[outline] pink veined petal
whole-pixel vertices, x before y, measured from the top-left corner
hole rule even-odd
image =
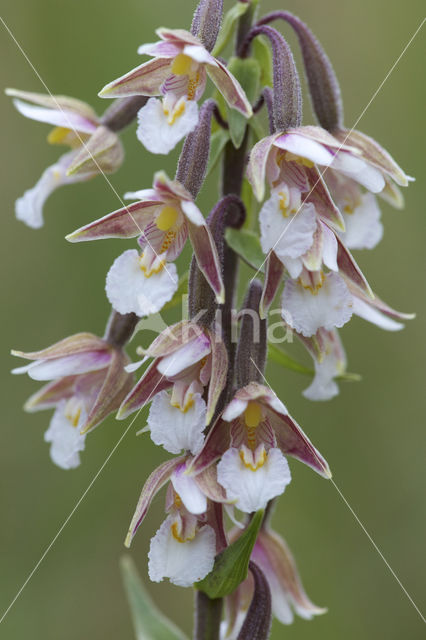
[[[157,367],[158,361],[154,360],[146,370],[139,381],[126,397],[122,403],[116,417],[120,420],[124,419],[129,415],[151,401],[155,394],[170,388],[172,384],[165,376],[158,371]]]
[[[264,199],[265,191],[265,182],[267,175],[268,160],[272,146],[277,137],[277,133],[259,141],[253,148],[250,154],[249,163],[247,169],[247,175],[252,187],[256,198],[260,202]]]
[[[332,477],[329,467],[326,461],[314,446],[298,424],[289,414],[285,415],[275,410],[268,411],[268,418],[271,426],[274,430],[276,438],[276,446],[286,455],[290,455],[302,462],[324,477],[328,479]]]
[[[171,72],[172,60],[168,58],[156,58],[141,65],[106,85],[99,93],[99,97],[107,98],[120,97],[125,97],[135,95],[157,96],[161,94],[161,86]]]
[[[113,238],[130,238],[135,237],[142,233],[146,226],[162,203],[154,200],[150,200],[143,202],[137,202],[110,213],[103,217],[78,229],[65,237],[69,242],[82,242],[100,239]]]
[[[197,474],[203,471],[219,459],[225,451],[229,448],[231,440],[231,425],[220,418],[219,417],[209,432],[201,450],[188,466],[188,473]]]
[[[273,301],[280,285],[283,282],[284,266],[272,250],[268,255],[266,266],[266,272],[259,312],[262,318],[266,317],[266,316]]]
[[[26,103],[18,99],[12,100],[17,110],[23,115],[28,118],[53,125],[79,131],[80,132],[90,134],[96,130],[98,124],[74,112],[58,108],[47,108]]]
[[[188,230],[190,239],[199,268],[205,277],[215,294],[217,302],[221,305],[224,301],[224,295],[225,295],[219,259],[216,246],[213,239],[210,231],[207,225],[197,226],[188,220]]]
[[[210,343],[211,349],[211,369],[208,394],[207,404],[206,425],[208,425],[213,418],[218,400],[226,384],[228,368],[228,352],[220,336],[214,332],[209,330]]]
[[[142,490],[135,512],[133,516],[125,542],[125,546],[129,547],[136,532],[143,520],[153,499],[160,489],[168,482],[173,471],[184,461],[185,457],[181,456],[167,461],[162,464],[150,474]]]
[[[252,108],[240,84],[237,80],[226,68],[220,61],[211,57],[212,61],[206,64],[207,73],[210,77],[230,107],[236,109],[247,118],[252,117]]]
[[[80,374],[101,369],[107,366],[111,359],[111,352],[107,351],[98,351],[96,352],[85,352],[49,360],[33,362],[25,367],[14,369],[12,373],[22,373],[27,372],[32,379],[41,381],[53,379],[70,375]]]

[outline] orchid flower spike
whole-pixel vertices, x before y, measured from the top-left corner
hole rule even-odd
[[[137,67],[128,73],[106,85],[99,93],[100,97],[109,98],[137,95],[154,96],[162,96],[161,100],[151,97],[139,113],[137,136],[144,146],[152,153],[168,154],[178,142],[194,129],[198,122],[198,109],[197,102],[205,91],[207,73],[232,109],[236,109],[248,118],[252,116],[252,108],[240,84],[221,61],[213,57],[205,47],[199,38],[187,31],[161,28],[156,32],[161,39],[158,43],[139,46],[138,53],[152,55],[153,59]]]
[[[13,355],[31,360],[30,364],[14,369],[11,373],[18,374],[27,373],[34,380],[51,381],[26,401],[25,410],[32,411],[54,408],[55,410],[49,427],[45,434],[45,440],[51,443],[50,455],[54,463],[65,469],[76,468],[80,463],[79,452],[84,449],[86,433],[98,425],[113,411],[117,410],[132,384],[132,375],[126,372],[125,367],[130,361],[122,349],[90,333],[80,333],[67,338],[43,350],[35,352],[12,351]]]
[[[37,184],[16,201],[15,209],[17,218],[32,228],[39,228],[43,226],[43,206],[50,194],[60,186],[88,180],[99,173],[110,173],[115,171],[121,166],[124,156],[124,152],[118,136],[106,126],[102,124],[93,109],[84,102],[64,96],[55,96],[8,89],[5,94],[14,97],[14,105],[21,114],[31,119],[50,124],[55,126],[48,136],[48,142],[52,144],[64,144],[72,149],[60,157],[56,163],[45,170]]]
[[[133,312],[142,316],[156,312],[172,297],[178,285],[176,267],[171,262],[179,256],[189,235],[199,268],[203,273],[219,301],[223,301],[224,292],[220,266],[215,244],[205,220],[189,192],[176,180],[172,181],[161,171],[154,176],[153,188],[130,193],[124,196],[137,201],[128,206],[113,212],[79,229],[66,237],[71,243],[108,238],[131,238],[139,235],[139,244],[143,252],[140,256],[136,250],[128,250],[119,257],[111,268],[107,278],[107,295],[114,308],[121,313]]]

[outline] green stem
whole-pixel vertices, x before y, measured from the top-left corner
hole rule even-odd
[[[196,599],[194,633],[193,640],[219,640],[220,634],[220,626],[222,615],[223,603],[223,599],[220,598],[212,600],[206,594],[201,591],[196,591],[195,598]]]

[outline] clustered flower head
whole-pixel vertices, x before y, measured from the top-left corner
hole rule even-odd
[[[105,86],[99,96],[117,99],[100,119],[87,104],[74,99],[7,90],[22,115],[56,126],[47,140],[71,147],[16,204],[16,216],[33,228],[42,226],[44,200],[58,186],[117,169],[124,159],[118,132],[137,118],[137,137],[148,151],[167,155],[184,138],[175,178],[156,172],[152,187],[124,194],[132,203],[102,216],[66,236],[72,243],[106,239],[129,239],[133,244],[116,258],[106,277],[106,295],[113,309],[103,339],[86,332],[71,336],[39,352],[12,352],[32,362],[13,371],[48,383],[25,404],[28,410],[55,409],[44,439],[51,444],[51,460],[64,469],[78,467],[87,434],[115,410],[120,421],[131,415],[138,421],[141,410],[150,404],[145,433],[172,456],[147,476],[125,542],[129,546],[158,492],[165,487],[165,518],[150,543],[148,570],[151,581],[167,579],[178,586],[196,586],[210,598],[209,576],[228,570],[228,584],[236,556],[260,513],[259,525],[244,558],[245,573],[237,583],[211,597],[227,597],[220,637],[233,638],[269,637],[270,612],[285,625],[292,622],[294,613],[306,619],[325,612],[306,596],[290,549],[270,525],[271,505],[291,484],[293,458],[325,478],[332,477],[327,463],[264,377],[268,350],[268,313],[278,299],[283,326],[295,333],[313,359],[314,373],[304,395],[311,400],[327,400],[339,393],[338,382],[347,376],[345,351],[338,331],[354,314],[386,330],[395,331],[412,315],[396,312],[374,293],[350,250],[373,249],[384,235],[378,197],[401,209],[403,202],[400,190],[411,180],[379,144],[363,133],[345,128],[339,87],[332,66],[316,38],[300,19],[285,11],[271,13],[253,24],[253,4],[240,2],[222,23],[222,0],[200,0],[190,30],[158,28],[159,43],[141,45],[137,52],[152,58]],[[149,347],[136,349],[141,360],[132,363],[125,350],[143,320],[178,302],[188,291],[188,317],[163,329]],[[288,43],[269,23],[280,18],[297,32],[317,124],[303,124],[300,78]],[[219,156],[224,162],[220,197],[208,216],[196,204],[198,194]],[[272,86],[261,86],[260,77],[268,78],[251,44],[258,35],[269,41],[272,51]],[[192,264],[178,276],[176,263],[188,239],[192,248]],[[238,260],[256,266],[250,282],[238,282]],[[219,57],[235,29],[236,51],[229,63]],[[207,75],[215,86],[213,97],[198,106],[208,88]],[[239,315],[233,309],[243,288],[246,294]],[[265,107],[270,132],[257,114]]]

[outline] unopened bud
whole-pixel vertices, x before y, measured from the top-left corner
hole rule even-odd
[[[221,25],[223,10],[223,0],[200,0],[194,15],[191,27],[191,33],[200,39],[207,51],[211,52],[215,45]]]

